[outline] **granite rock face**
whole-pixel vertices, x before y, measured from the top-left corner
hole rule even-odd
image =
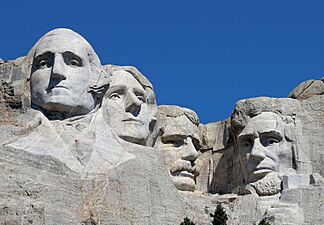
[[[0,60],[0,166],[1,170],[0,197],[0,224],[56,224],[127,225],[180,224],[186,216],[198,224],[211,224],[210,213],[214,212],[217,204],[222,204],[228,215],[228,224],[234,225],[257,224],[263,217],[272,224],[319,225],[324,223],[323,207],[324,195],[324,88],[322,79],[305,81],[293,90],[287,98],[262,97],[240,100],[227,120],[202,125],[195,111],[182,107],[167,105],[157,106],[153,86],[141,72],[130,66],[103,65],[89,42],[70,29],[54,29],[40,38],[26,56],[10,61]]]

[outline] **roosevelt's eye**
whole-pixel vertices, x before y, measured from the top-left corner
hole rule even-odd
[[[243,148],[247,148],[251,146],[251,143],[248,141],[244,141],[243,143],[242,141],[242,146]]]
[[[248,149],[252,148],[253,143],[251,142],[253,142],[251,138],[244,138],[241,142],[241,144],[240,144],[243,149]]]
[[[119,99],[121,98],[119,94],[117,93],[112,93],[109,97],[109,99],[114,99],[112,100]]]
[[[265,141],[265,145],[269,146],[267,145],[273,145],[280,142],[277,138],[272,137],[268,137]]]

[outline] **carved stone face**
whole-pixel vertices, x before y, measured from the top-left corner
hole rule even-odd
[[[103,101],[103,110],[105,119],[112,128],[114,129],[118,136],[127,141],[145,146],[147,138],[150,134],[150,129],[149,127],[155,112],[152,112],[148,106],[147,101],[147,95],[145,90],[141,84],[128,72],[123,70],[117,70],[112,73],[110,85]]]
[[[197,125],[194,124],[184,115],[178,117],[169,119],[165,121],[165,124],[163,124],[163,128],[164,132],[156,141],[155,146],[163,155],[171,177],[177,189],[183,191],[195,191],[195,179],[198,174],[194,163],[198,156],[197,147],[199,143],[198,129]]]
[[[279,172],[279,165],[281,161],[281,156],[291,152],[291,144],[285,140],[284,129],[285,124],[277,114],[270,112],[264,112],[250,119],[246,126],[238,136],[238,151],[242,165],[243,172],[247,183],[254,182],[261,179],[271,172]]]
[[[32,103],[48,111],[58,112],[71,115],[87,113],[93,109],[95,104],[92,95],[88,92],[91,81],[93,77],[85,44],[79,39],[69,34],[56,34],[43,39],[39,44],[36,49],[33,61],[33,67],[30,81],[31,83],[31,99]]]

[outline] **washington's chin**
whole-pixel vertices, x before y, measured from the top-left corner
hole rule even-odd
[[[91,111],[94,107],[94,103],[92,102],[87,102],[87,104],[78,104],[78,102],[77,101],[71,102],[71,100],[56,98],[52,98],[54,99],[48,99],[48,101],[44,103],[41,107],[46,110],[48,111],[55,112],[59,112],[61,113],[74,115],[75,114],[85,114]]]
[[[195,189],[195,182],[192,178],[185,176],[172,176],[172,180],[177,189],[181,191],[194,191]]]
[[[73,94],[71,94],[70,90],[66,89],[60,88],[60,90],[56,90],[44,96],[40,96],[39,95],[37,99],[35,99],[34,104],[38,105],[42,108],[48,111],[57,112],[68,114],[83,114],[87,113],[93,109],[95,104],[92,96],[90,95],[76,96]],[[41,99],[41,101],[38,100]]]

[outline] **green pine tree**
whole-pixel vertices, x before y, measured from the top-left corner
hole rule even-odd
[[[270,223],[265,220],[267,219],[262,219],[259,223],[258,225],[270,225]]]
[[[185,217],[183,222],[180,223],[180,225],[195,225],[195,223],[189,219],[190,218]]]
[[[210,216],[213,218],[212,225],[226,225],[226,222],[228,219],[225,209],[220,205],[222,204],[218,204],[213,215],[211,212]]]

